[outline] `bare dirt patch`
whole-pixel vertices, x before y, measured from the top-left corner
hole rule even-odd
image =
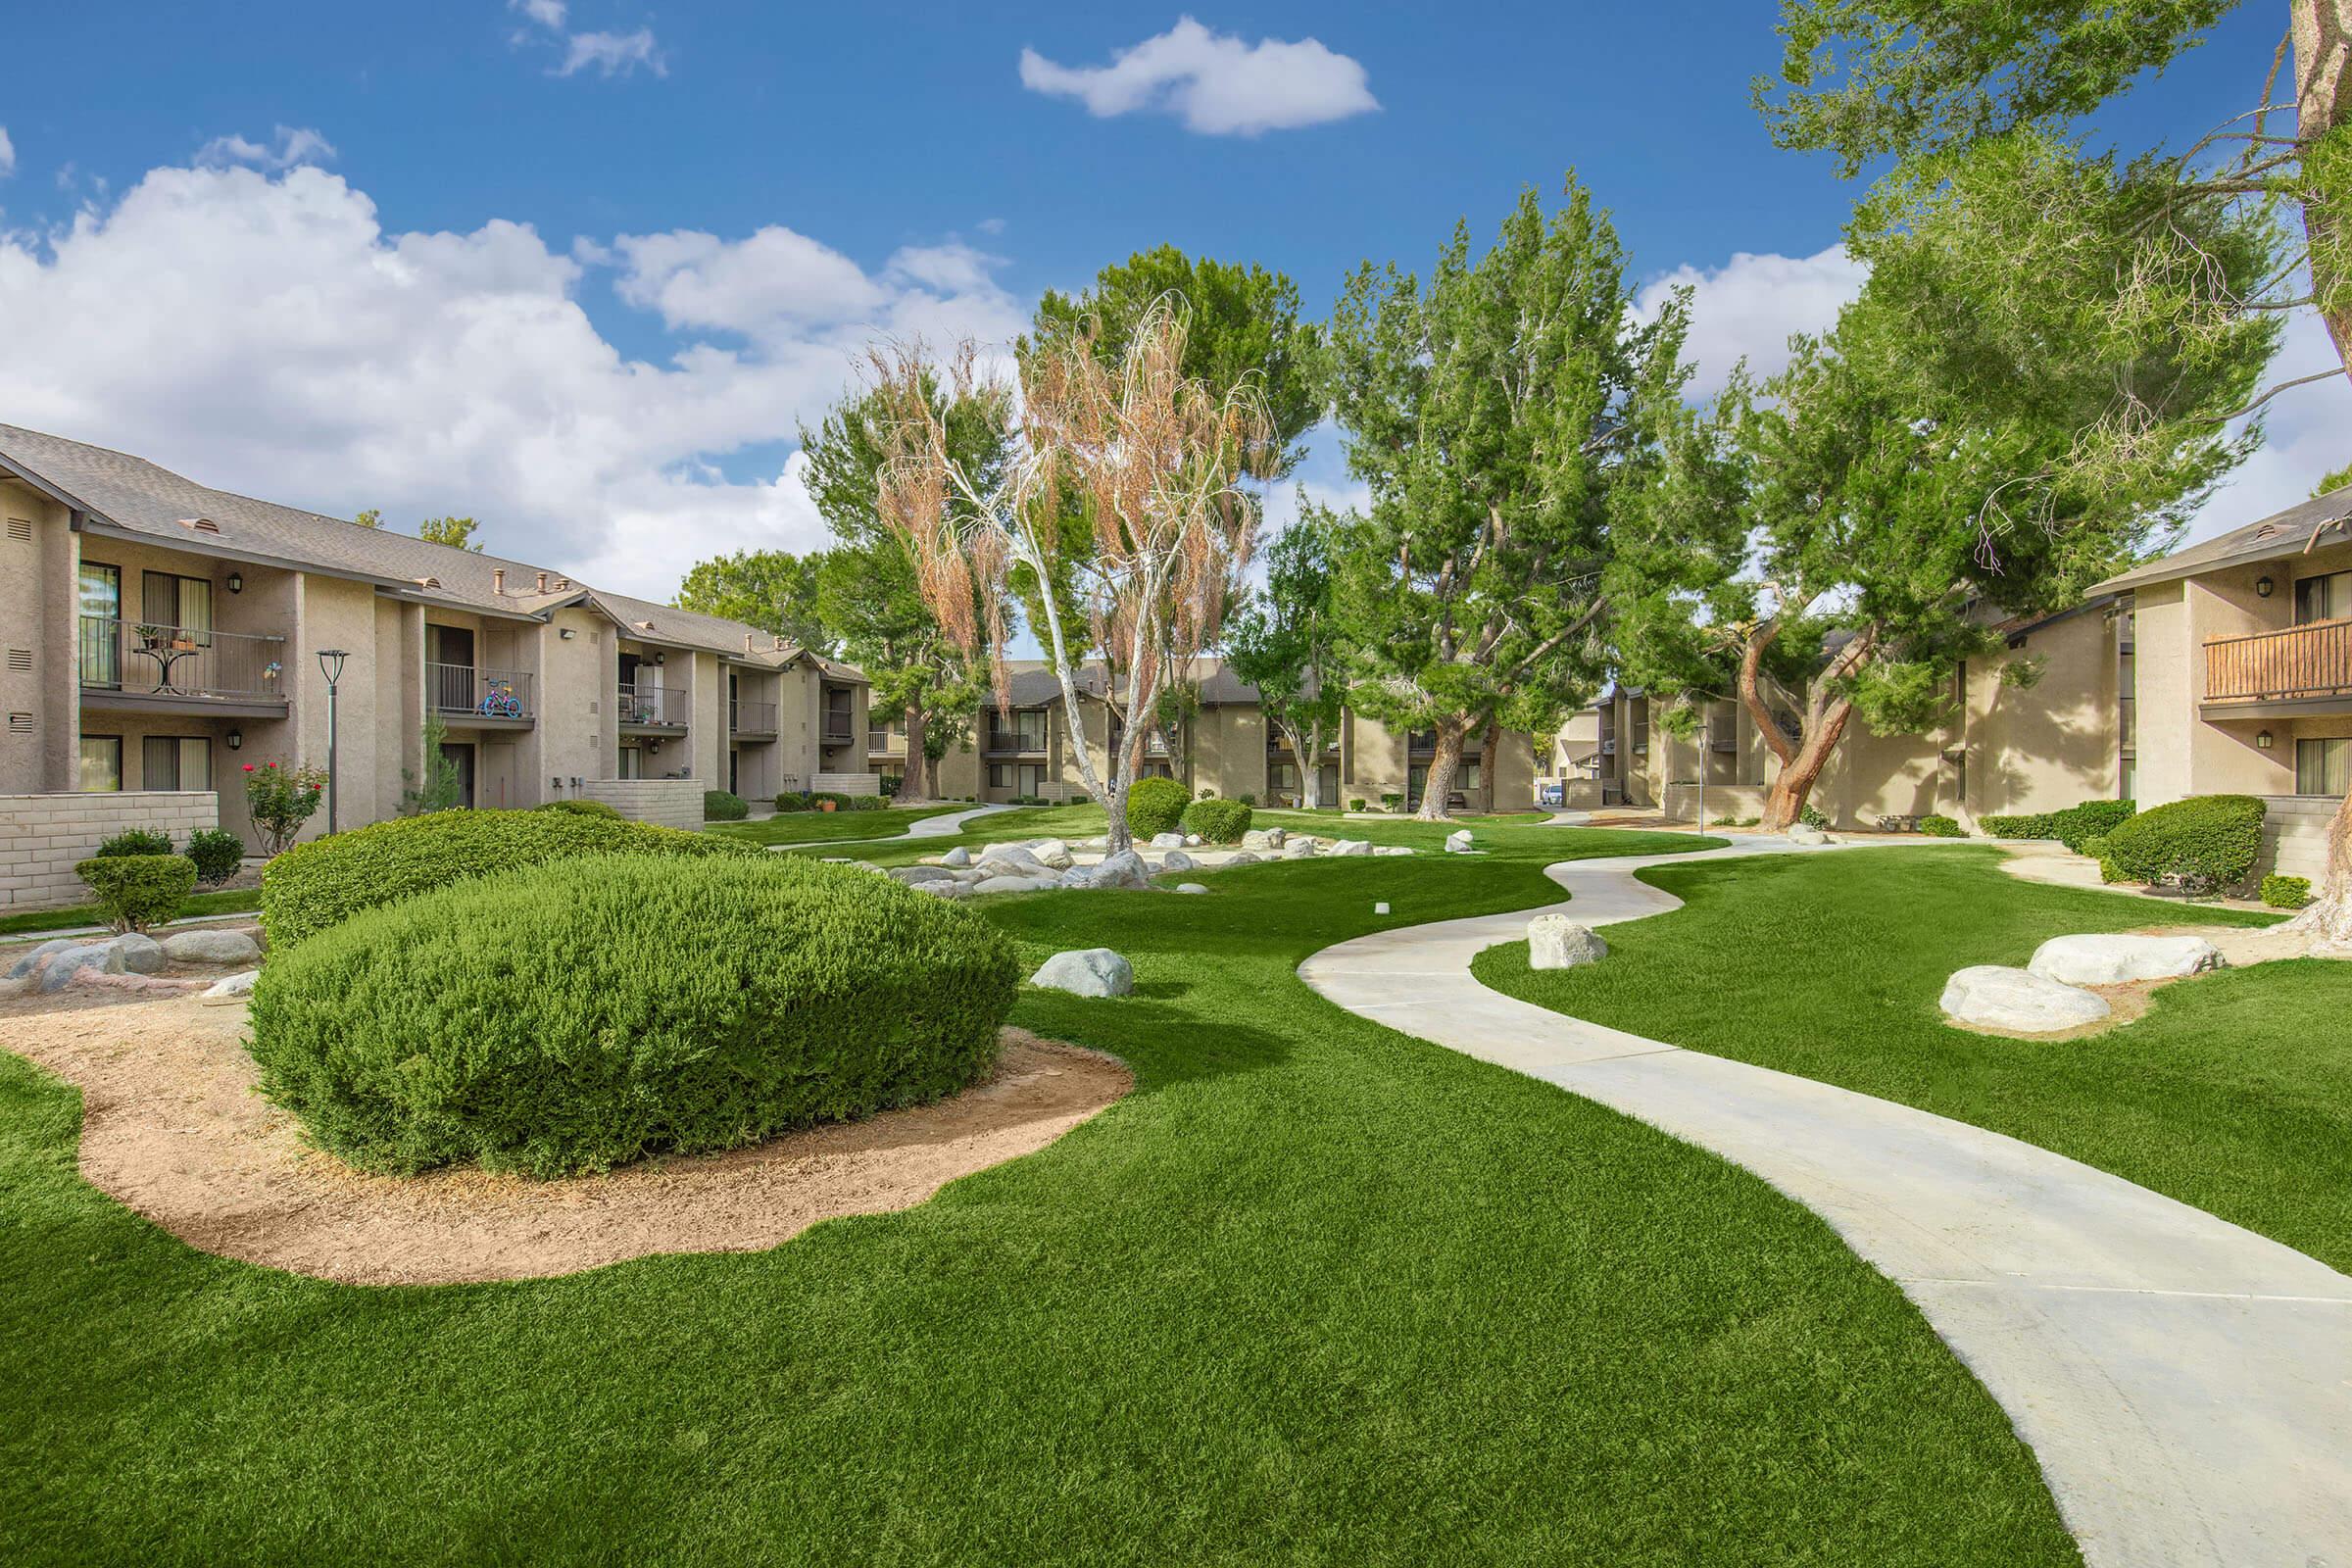
[[[776,1247],[823,1218],[911,1208],[956,1178],[1045,1147],[1131,1090],[1132,1074],[1114,1058],[1009,1029],[993,1078],[948,1102],[803,1131],[726,1154],[650,1160],[605,1176],[543,1182],[463,1168],[401,1179],[361,1174],[303,1144],[297,1122],[255,1094],[256,1067],[241,1044],[246,1008],[203,1004],[191,996],[124,1003],[119,994],[0,1006],[0,1043],[80,1088],[84,1102],[78,1167],[86,1180],[194,1247],[227,1257],[352,1285],[436,1284],[558,1276],[652,1253],[752,1250]]]

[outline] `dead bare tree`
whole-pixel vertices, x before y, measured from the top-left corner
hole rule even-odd
[[[1111,852],[1131,847],[1124,810],[1163,699],[1195,658],[1214,645],[1253,549],[1260,507],[1242,479],[1272,474],[1280,458],[1274,430],[1253,381],[1216,389],[1182,373],[1187,327],[1182,302],[1165,296],[1147,312],[1115,362],[1099,355],[1096,328],[1035,351],[1020,365],[1017,383],[982,371],[969,342],[935,367],[919,344],[876,346],[869,362],[885,407],[885,459],[878,481],[880,513],[908,542],[924,598],[959,647],[990,654],[1000,707],[1009,706],[1004,658],[1010,608],[1028,599],[1060,685],[1076,764],[1087,791],[1106,808]],[[943,383],[995,404],[1014,436],[1007,460],[992,474],[974,473],[953,456],[924,387]],[[1105,780],[1088,751],[1078,693],[1079,669],[1097,649],[1110,667],[1103,693],[1116,742]],[[1067,625],[1072,606],[1085,626]]]

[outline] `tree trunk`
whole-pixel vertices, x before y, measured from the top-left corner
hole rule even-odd
[[[1820,776],[1837,746],[1851,714],[1851,701],[1838,698],[1816,714],[1812,712],[1799,742],[1769,787],[1761,814],[1761,828],[1768,832],[1784,831],[1797,822]]]
[[[2332,132],[2340,139],[2352,118],[2352,0],[2292,0],[2291,27],[2294,49],[2298,139],[2307,145]],[[2332,264],[2342,243],[2345,191],[2330,188],[2323,201],[2305,201],[2303,215],[2311,257],[2314,292],[2341,363],[2352,372],[2352,280]],[[2309,933],[2318,947],[2352,951],[2352,796],[2347,796],[2330,823],[2326,874],[2318,900],[2291,922],[2288,928]]]
[[[918,699],[906,703],[904,714],[906,764],[903,770],[900,791],[894,805],[926,804],[930,798],[923,773],[927,719],[923,706]]]
[[[1499,750],[1500,724],[1498,719],[1491,719],[1482,739],[1482,758],[1481,770],[1483,810],[1488,814],[1494,814],[1495,808],[1496,775]]]
[[[1416,813],[1418,820],[1443,821],[1450,819],[1446,804],[1461,760],[1467,720],[1457,716],[1441,721],[1436,727],[1436,747],[1426,778],[1421,802]]]
[[[927,798],[935,801],[940,798],[940,771],[942,759],[930,756],[926,753],[921,760],[921,764],[925,778],[925,791]]]
[[[1286,719],[1279,722],[1279,727],[1291,750],[1299,773],[1298,806],[1304,809],[1316,809],[1319,804],[1318,769],[1309,756],[1309,742],[1298,725]],[[1319,759],[1320,733],[1318,729],[1313,738],[1317,748],[1315,755]]]

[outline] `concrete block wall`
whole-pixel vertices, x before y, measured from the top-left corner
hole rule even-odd
[[[607,804],[627,817],[675,828],[698,830],[703,826],[704,795],[710,784],[700,779],[586,779],[573,797]]]
[[[2316,797],[2265,797],[2266,809],[2263,827],[2263,849],[2255,869],[2256,876],[2271,872],[2308,877],[2317,887],[2326,877],[2328,832],[2337,807],[2335,802]]]
[[[218,797],[210,791],[137,792],[0,795],[0,907],[28,908],[76,905],[87,901],[88,890],[73,870],[76,862],[91,857],[102,840],[132,827],[167,832],[178,849],[193,831],[218,827]]]

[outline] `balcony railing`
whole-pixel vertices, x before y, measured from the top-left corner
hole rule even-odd
[[[1047,748],[1045,730],[1041,727],[1035,730],[1000,729],[992,726],[986,731],[985,750],[992,754],[1043,753]]]
[[[2276,632],[2209,641],[2206,645],[2206,703],[2352,696],[2352,619],[2336,619],[2306,624]]]
[[[81,687],[134,695],[247,701],[286,700],[285,640],[282,636],[234,633],[206,628],[186,628],[95,615],[79,617],[77,659]]]
[[[686,691],[664,688],[645,682],[621,682],[618,686],[618,720],[625,725],[654,725],[683,727],[688,723],[689,705]]]
[[[868,729],[867,747],[869,754],[887,754],[893,751],[893,732],[887,727]]]
[[[775,703],[753,702],[731,700],[729,706],[729,726],[732,733],[772,734],[776,732],[778,707]]]
[[[442,714],[499,718],[522,718],[534,715],[531,672],[428,662],[425,667],[428,698],[434,710]]]
[[[852,714],[847,711],[828,711],[824,716],[822,743],[828,746],[848,745],[852,740],[854,735]]]

